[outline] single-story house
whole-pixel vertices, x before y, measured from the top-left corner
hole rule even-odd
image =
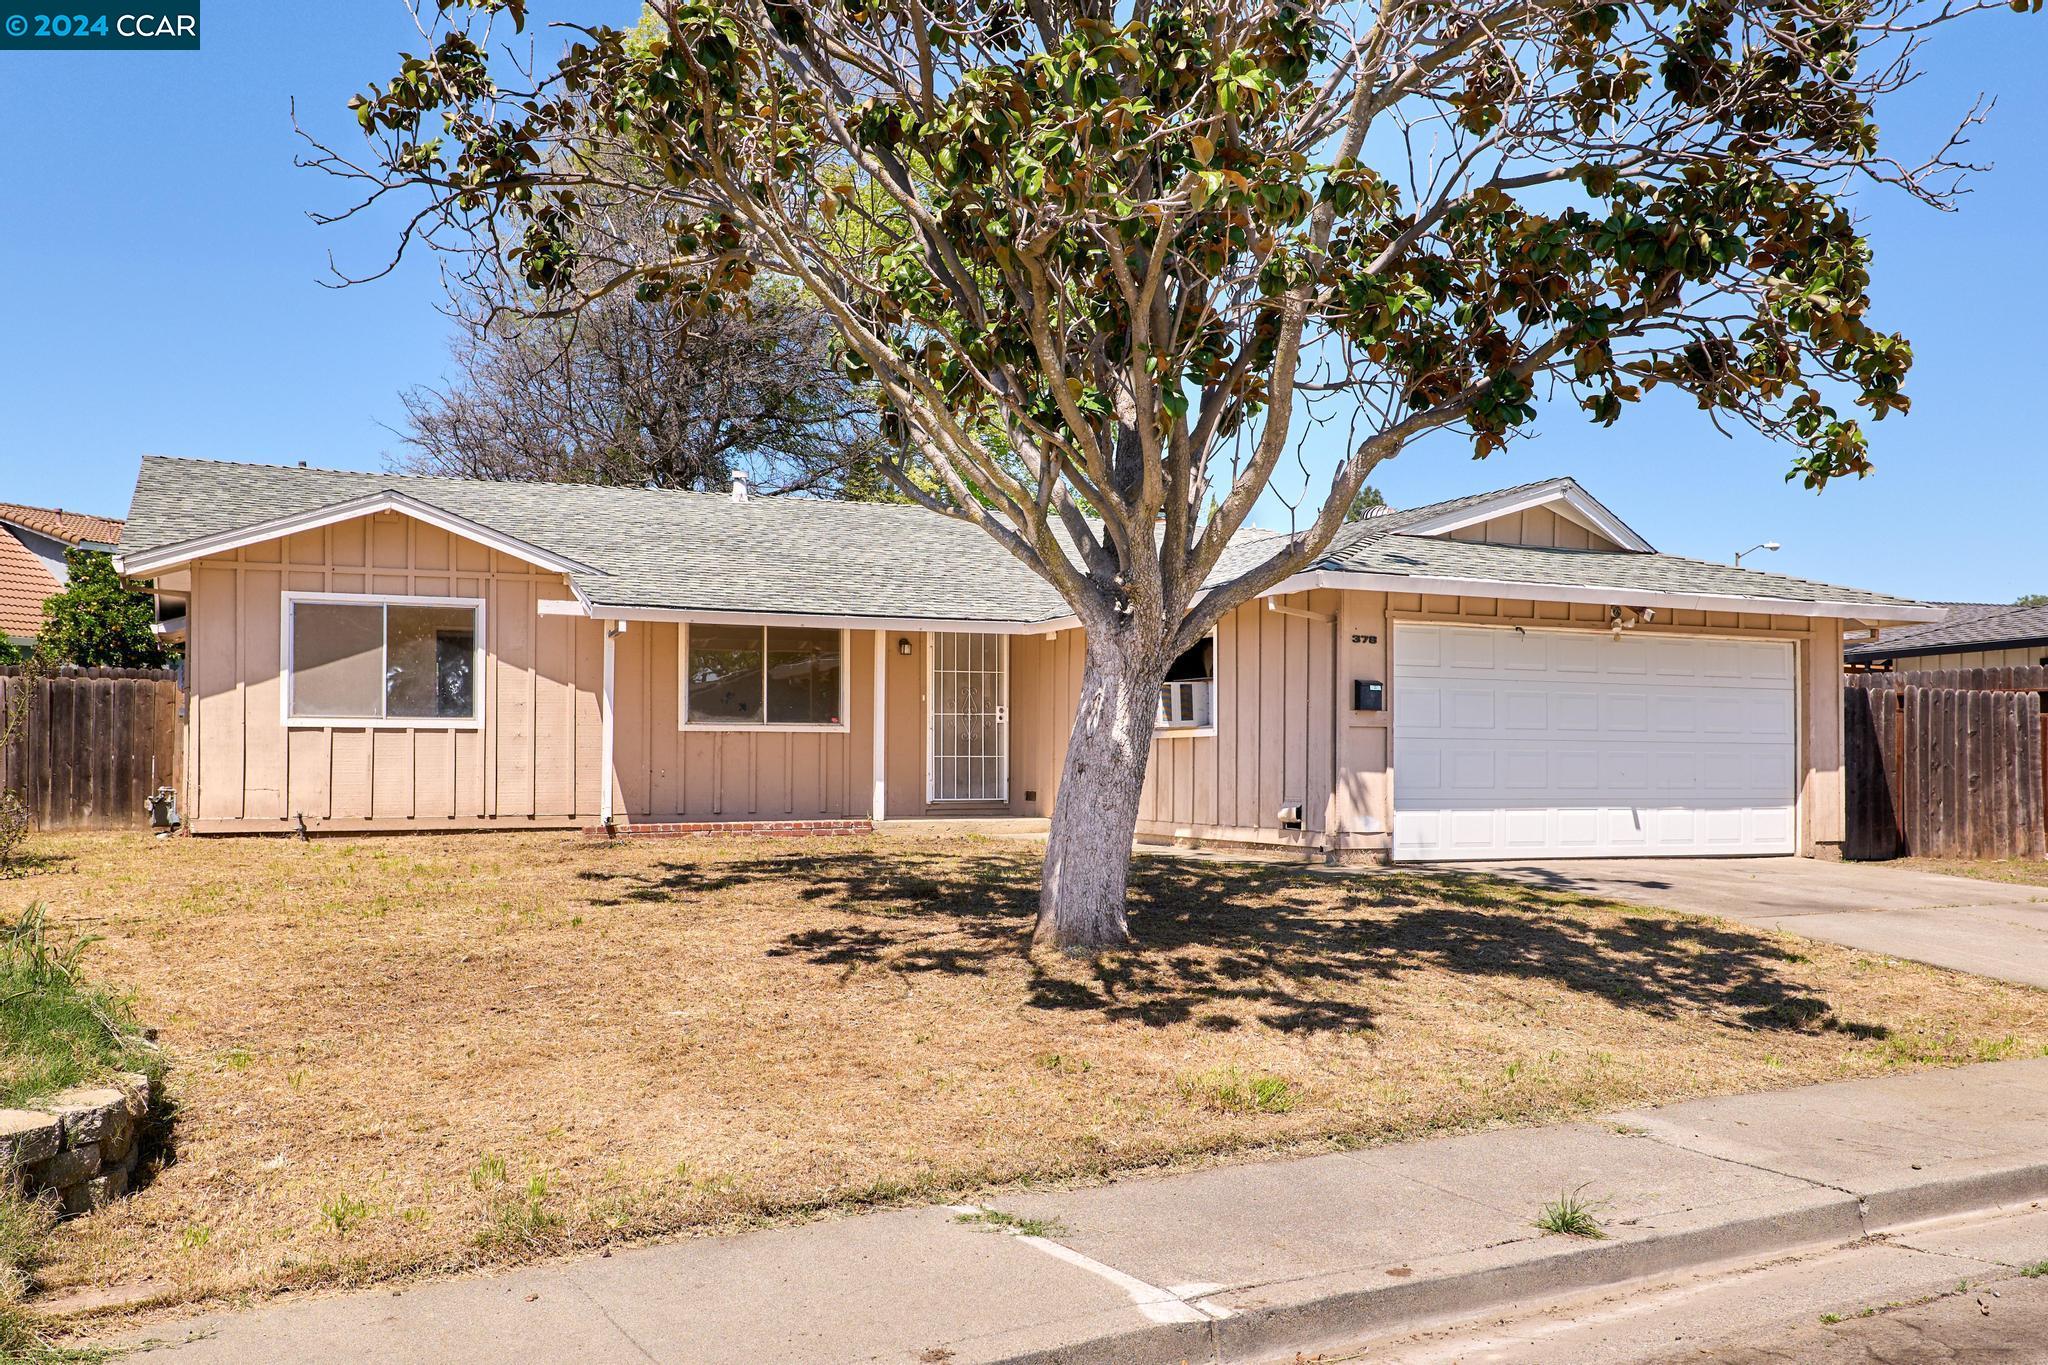
[[[155,458],[144,460],[123,545],[122,570],[184,608],[189,695],[184,808],[195,832],[577,827],[660,833],[700,828],[859,829],[881,819],[1045,816],[1056,797],[1084,651],[1063,599],[975,528],[913,507],[676,491],[522,484]],[[1314,566],[1228,616],[1164,687],[1139,833],[1146,839],[1289,848],[1334,859],[1823,853],[1842,839],[1842,641],[1845,630],[1936,619],[1939,609],[1875,593],[1663,555],[1571,479],[1561,478],[1368,518],[1349,526]]]
[[[0,502],[0,637],[23,647],[32,642],[42,628],[44,600],[61,591],[68,580],[65,552],[74,547],[112,553],[122,535],[122,521],[58,509]]]
[[[1937,603],[1948,611],[1943,620],[1869,632],[1870,638],[1848,640],[1844,659],[1852,670],[1907,672],[1965,669],[2048,666],[2048,606],[2021,606],[2009,603]]]

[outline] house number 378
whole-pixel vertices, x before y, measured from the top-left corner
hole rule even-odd
[[[1378,644],[1378,638],[1376,635],[1368,634],[1353,634],[1350,641],[1355,644]]]

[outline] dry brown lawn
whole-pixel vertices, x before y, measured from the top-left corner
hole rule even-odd
[[[368,1281],[898,1201],[934,1200],[1008,1182],[1082,1180],[1135,1168],[1545,1120],[1656,1101],[2044,1051],[2048,994],[1716,922],[1551,894],[1476,878],[1141,858],[1132,895],[1139,946],[1090,964],[1035,963],[1025,955],[1038,855],[1031,845],[969,839],[596,843],[539,834],[292,842],[95,836],[43,840],[29,875],[0,883],[0,910],[43,898],[61,929],[105,936],[87,955],[88,970],[129,987],[169,1053],[176,1118],[163,1168],[134,1198],[63,1228],[43,1273],[46,1302],[94,1290],[158,1305]]]
[[[2022,885],[2048,886],[2048,861],[2030,859],[1984,860],[1927,858],[1907,858],[1898,860],[1892,865],[1926,871]]]

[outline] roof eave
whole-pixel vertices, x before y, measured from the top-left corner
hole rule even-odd
[[[1788,599],[1730,594],[1664,591],[1596,586],[1536,583],[1484,578],[1387,574],[1322,569],[1296,575],[1266,590],[1265,596],[1322,588],[1403,592],[1677,609],[1750,612],[1796,617],[1853,619],[1881,626],[1942,620],[1947,609],[1919,604]]]
[[[1911,644],[1888,647],[1881,642],[1874,645],[1859,645],[1851,651],[1845,651],[1845,656],[1856,660],[1901,658],[2000,650],[2048,648],[2048,636],[2003,638],[1979,641],[1972,640],[1952,641],[1939,644]]]
[[[539,608],[542,615],[585,617],[603,620],[711,624],[755,624],[800,627],[922,631],[1011,635],[1052,634],[1079,626],[1078,618],[1070,615],[1039,619],[989,617],[961,617],[934,615],[774,611],[613,604],[594,600],[579,590],[573,599],[544,599]]]

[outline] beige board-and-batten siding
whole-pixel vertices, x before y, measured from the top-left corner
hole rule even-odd
[[[585,826],[599,819],[604,637],[596,620],[540,613],[538,603],[572,596],[563,578],[403,515],[391,513],[359,518],[201,561],[160,581],[165,590],[190,593],[187,815],[197,833],[289,829],[388,829]],[[678,723],[680,627],[672,623],[634,622],[615,640],[615,820],[633,823],[865,818],[872,812],[874,631],[847,632],[848,726],[818,733],[684,730]],[[484,720],[474,729],[372,728],[345,723],[288,727],[283,723],[282,599],[286,591],[481,598],[485,604]],[[888,808],[891,815],[1048,812],[1079,678],[1079,634],[1017,636],[1011,641],[1011,783],[1008,803],[964,810],[925,801],[925,632],[883,632],[888,668]]]
[[[1604,606],[1510,599],[1320,590],[1271,599],[1285,612],[1257,601],[1228,615],[1217,630],[1216,734],[1157,737],[1140,814],[1139,835],[1156,840],[1258,844],[1319,850],[1382,852],[1390,845],[1393,818],[1392,727],[1401,702],[1392,682],[1392,629],[1403,621],[1607,631],[1610,627]],[[1797,804],[1800,851],[1810,854],[1843,838],[1841,630],[1839,619],[1677,610],[1631,628],[1636,633],[1790,640],[1798,657],[1799,744]],[[1352,710],[1353,680],[1379,681],[1385,686],[1384,710]],[[1301,806],[1301,828],[1283,826],[1280,808]]]
[[[571,596],[562,577],[396,513],[362,517],[197,562],[161,586],[188,590],[188,816],[197,832],[284,827],[425,828],[495,824],[571,826],[596,815],[600,794],[602,639],[595,621],[539,614],[538,602]],[[287,591],[479,598],[485,603],[484,724],[479,728],[371,728],[346,724],[286,727],[283,720],[282,597]]]

